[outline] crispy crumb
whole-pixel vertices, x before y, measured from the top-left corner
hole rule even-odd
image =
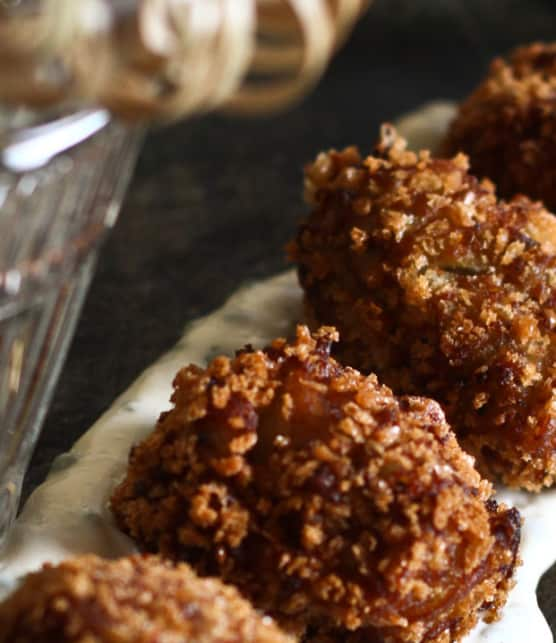
[[[114,493],[110,504],[119,526],[144,549],[175,560],[186,560],[202,575],[216,575],[237,586],[258,608],[273,616],[285,629],[305,641],[384,641],[412,643],[458,640],[481,618],[495,618],[505,601],[517,559],[520,525],[518,511],[495,504],[491,485],[475,471],[472,459],[460,449],[437,403],[418,397],[397,398],[372,375],[366,377],[353,369],[343,367],[330,356],[331,343],[339,338],[332,328],[322,328],[313,335],[301,325],[293,342],[278,339],[263,351],[244,349],[219,372],[214,361],[204,370],[189,366],[178,373],[174,382],[173,409],[162,416],[154,432],[131,452],[127,476]],[[215,388],[231,391],[225,408],[215,404],[211,391]],[[190,406],[202,411],[191,421]],[[238,436],[252,437],[236,447]]]
[[[352,150],[319,155],[319,162],[330,168],[325,178],[308,166],[306,184],[314,209],[299,231],[290,253],[299,266],[299,278],[304,289],[309,317],[318,323],[334,324],[343,336],[337,354],[343,362],[378,376],[398,393],[426,395],[439,400],[463,446],[474,455],[483,474],[532,491],[553,484],[556,473],[556,421],[554,308],[556,304],[556,218],[540,205],[520,196],[509,202],[497,201],[493,185],[468,175],[466,158],[460,155],[450,160],[408,156],[403,139],[394,139],[391,131],[379,144],[376,155],[363,160]],[[337,181],[354,163],[359,172],[351,186]],[[353,229],[365,245],[353,247]],[[367,202],[364,214],[358,204]]]
[[[216,579],[201,579],[185,564],[176,564],[151,556],[134,556],[114,561],[104,560],[91,554],[66,561],[56,566],[47,564],[39,571],[28,575],[18,589],[0,605],[0,643],[186,643],[292,643],[291,639],[281,632],[270,618],[260,616],[234,588],[226,586]]]
[[[442,152],[449,155],[461,150],[469,155],[473,173],[479,176],[487,176],[496,183],[501,196],[510,197],[522,192],[530,197],[543,200],[549,208],[556,209],[556,44],[535,43],[515,50],[508,61],[498,58],[493,62],[485,79],[462,104],[443,145]]]

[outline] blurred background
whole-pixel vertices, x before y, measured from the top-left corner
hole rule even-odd
[[[102,252],[95,277],[33,461],[25,493],[43,479],[54,456],[69,447],[145,367],[176,341],[187,322],[215,308],[240,284],[287,268],[284,249],[305,209],[301,197],[302,166],[323,148],[357,143],[365,153],[370,150],[380,124],[437,97],[458,100],[467,94],[483,75],[491,58],[527,41],[556,39],[556,3],[552,0],[376,0],[313,93],[295,108],[276,116],[253,120],[211,116],[197,118],[154,131],[148,136],[118,223]],[[540,602],[548,613],[554,630],[556,623],[556,583],[549,578],[540,585]]]

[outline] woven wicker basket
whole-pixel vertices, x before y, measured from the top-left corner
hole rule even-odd
[[[180,118],[192,113],[218,108],[250,113],[278,109],[303,94],[318,78],[332,54],[367,4],[368,0],[45,0],[38,2],[0,3],[0,102],[38,107],[60,103],[81,104],[102,104],[127,119]]]

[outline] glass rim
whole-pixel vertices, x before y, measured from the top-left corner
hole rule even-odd
[[[112,122],[111,114],[107,110],[95,107],[84,109],[66,107],[64,110],[57,110],[50,115],[42,111],[32,111],[22,108],[2,111],[2,104],[0,104],[0,168],[15,174],[24,174],[46,166],[59,155],[79,147],[91,140],[96,134],[106,129]]]

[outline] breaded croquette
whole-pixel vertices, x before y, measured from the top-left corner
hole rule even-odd
[[[468,158],[460,154],[450,160],[434,159],[425,150],[417,154],[405,150],[405,141],[386,125],[375,155],[363,160],[354,148],[322,154],[306,171],[306,191],[314,209],[300,228],[291,252],[297,263],[309,313],[319,323],[335,324],[342,336],[338,355],[343,362],[376,375],[397,393],[427,395],[440,402],[462,446],[476,457],[481,473],[533,491],[553,484],[556,473],[556,218],[537,203],[520,196],[509,202],[498,201],[492,183],[479,181],[468,173]]]
[[[518,554],[520,523],[518,511],[496,504],[491,486],[473,468],[473,459],[461,450],[437,402],[417,397],[397,398],[372,375],[365,376],[330,357],[331,344],[338,338],[333,328],[322,328],[313,335],[300,326],[293,342],[277,339],[265,350],[244,349],[233,359],[218,357],[205,368],[189,365],[174,378],[173,408],[162,415],[153,433],[131,451],[127,475],[112,497],[112,508],[119,526],[145,550],[188,562],[202,575],[216,575],[238,587],[254,604],[303,641],[457,642],[481,618],[494,619],[506,600]]]
[[[200,579],[186,564],[176,564],[151,556],[135,556],[113,561],[105,560],[91,554],[66,561],[56,566],[46,565],[39,571],[28,575],[18,589],[0,605],[0,643],[283,643],[292,643],[291,639],[281,632],[270,618],[261,617],[234,588],[226,586],[216,579]]]
[[[450,155],[462,151],[469,155],[473,174],[493,180],[500,195],[508,198],[520,193],[543,201],[549,209],[556,209],[556,44],[535,44],[516,49],[507,61],[499,58],[492,62],[488,75],[462,104],[441,149],[444,154]]]

